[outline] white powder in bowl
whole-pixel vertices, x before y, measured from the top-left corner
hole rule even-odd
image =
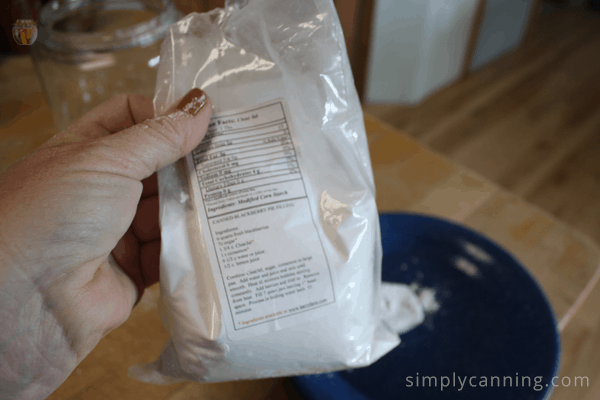
[[[419,325],[423,322],[426,314],[436,312],[440,307],[435,297],[435,290],[427,288],[421,288],[416,284],[408,285],[397,283],[384,282],[381,287],[381,308],[382,318],[387,325],[395,332],[399,334],[405,333]]]

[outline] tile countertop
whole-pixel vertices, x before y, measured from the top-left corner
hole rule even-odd
[[[584,375],[581,346],[594,341],[584,328],[597,319],[594,305],[581,307],[598,279],[597,270],[600,264],[600,247],[590,239],[519,198],[503,190],[485,179],[431,151],[402,133],[367,115],[365,119],[377,190],[377,201],[380,212],[409,211],[431,214],[462,223],[494,239],[519,259],[535,276],[548,295],[560,324],[562,345],[561,376]],[[154,361],[167,337],[156,308],[159,291],[156,285],[149,289],[126,323],[105,337],[50,399],[69,399],[73,398],[164,399],[179,400],[195,398],[235,399],[298,398],[284,379],[269,379],[211,384],[186,383],[164,386],[154,386],[133,381],[127,377],[128,365]],[[25,153],[33,149],[54,134],[51,114],[40,92],[34,92],[22,98],[4,100],[0,107],[7,112],[0,121],[0,172]],[[584,398],[594,385],[589,388],[574,388],[570,390],[556,390],[552,399]]]

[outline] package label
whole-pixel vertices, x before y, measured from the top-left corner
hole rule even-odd
[[[230,308],[231,320],[226,322],[230,339],[244,337],[233,333],[275,321],[268,329],[292,325],[305,320],[297,315],[335,302],[331,272],[311,210],[300,163],[294,143],[295,135],[283,100],[279,99],[269,103],[212,116],[205,139],[187,158],[200,222],[204,230],[208,229],[214,254],[211,260],[218,285],[222,282],[222,291],[227,300],[222,306]]]

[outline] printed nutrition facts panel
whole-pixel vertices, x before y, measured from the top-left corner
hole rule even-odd
[[[231,327],[236,332],[278,319],[278,325],[291,325],[300,322],[299,314],[335,302],[331,273],[310,208],[304,181],[294,143],[294,132],[287,119],[283,99],[268,104],[212,117],[205,140],[188,156],[188,166],[197,179],[193,179],[194,194],[203,200],[198,203],[201,223],[210,231],[218,268],[213,270],[222,280],[224,293],[232,316]]]

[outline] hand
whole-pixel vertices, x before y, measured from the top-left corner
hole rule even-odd
[[[157,281],[160,244],[156,171],[184,156],[199,144],[205,133],[212,109],[210,101],[200,89],[192,89],[166,117],[153,118],[152,99],[137,95],[121,95],[105,102],[87,114],[71,127],[13,166],[0,177],[0,350],[0,398],[44,399],[57,388],[106,334],[124,322],[145,287]]]

